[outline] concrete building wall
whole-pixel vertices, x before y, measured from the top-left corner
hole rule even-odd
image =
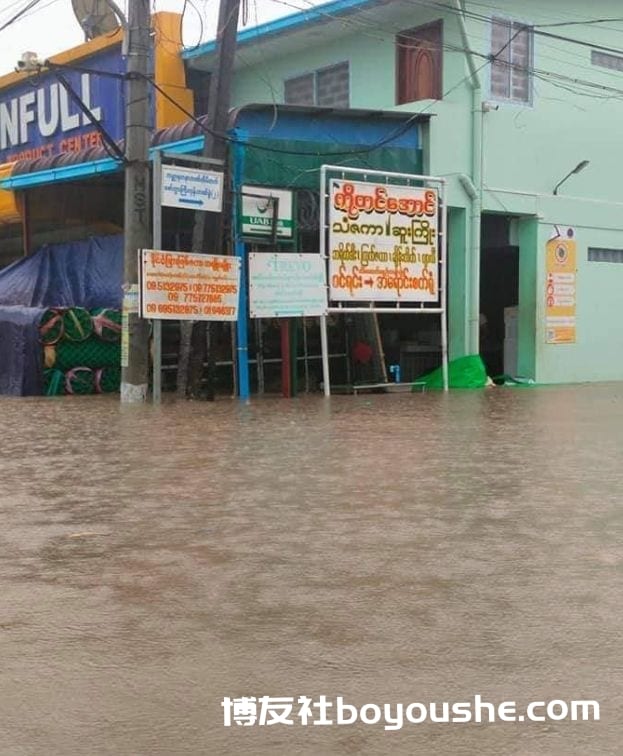
[[[520,371],[541,382],[623,379],[623,264],[588,262],[588,246],[623,248],[623,194],[621,187],[623,152],[620,146],[620,125],[623,121],[623,71],[593,65],[591,43],[623,53],[623,23],[546,26],[555,23],[584,21],[588,17],[616,18],[621,15],[619,0],[600,0],[589,7],[579,0],[543,4],[540,0],[509,0],[494,0],[486,6],[467,2],[466,35],[481,84],[481,100],[485,105],[482,135],[482,211],[516,217],[520,250]],[[350,105],[356,108],[393,109],[434,114],[425,136],[428,172],[449,180],[449,203],[456,213],[451,219],[450,302],[450,343],[453,356],[469,351],[465,324],[471,311],[469,279],[473,276],[471,233],[472,202],[458,176],[473,173],[472,86],[457,13],[397,3],[384,6],[382,20],[370,21],[370,11],[350,16],[343,22],[343,37],[323,44],[321,32],[299,52],[280,56],[278,39],[261,64],[241,68],[236,76],[235,103],[283,101],[283,79],[348,59],[350,66]],[[443,99],[396,106],[396,32],[444,18]],[[555,225],[575,228],[577,243],[577,343],[548,345],[545,341],[545,245]],[[494,14],[535,25],[531,103],[496,102],[490,95],[490,16]],[[583,159],[591,162],[583,172],[570,178],[556,198],[552,193],[555,184]],[[547,34],[573,38],[586,45],[555,38]]]

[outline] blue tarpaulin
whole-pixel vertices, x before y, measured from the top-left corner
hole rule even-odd
[[[38,327],[43,312],[50,307],[120,308],[122,300],[123,252],[123,237],[118,235],[56,245],[46,245],[30,256],[16,262],[0,271],[0,394],[21,395],[36,395],[42,393],[42,359]]]
[[[0,306],[0,394],[22,396],[42,394],[42,351],[39,342],[38,324],[46,308],[16,307],[8,307]]]
[[[109,236],[56,245],[46,245],[32,255],[16,262],[0,271],[0,305],[32,307],[84,307],[88,309],[99,307],[120,308],[122,300],[123,250],[123,236]]]

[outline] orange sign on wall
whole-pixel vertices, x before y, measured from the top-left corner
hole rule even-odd
[[[546,344],[570,344],[576,342],[576,266],[577,260],[575,234],[572,228],[559,229],[555,226],[555,234],[546,244],[546,287],[545,318]]]

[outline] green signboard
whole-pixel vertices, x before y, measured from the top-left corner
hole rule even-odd
[[[242,190],[240,223],[242,236],[261,237],[269,238],[273,236],[275,206],[277,208],[276,237],[278,241],[294,241],[293,198],[293,191],[277,189],[269,187],[243,186]]]

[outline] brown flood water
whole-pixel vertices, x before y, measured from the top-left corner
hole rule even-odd
[[[439,394],[262,400],[247,406],[228,401],[120,409],[116,399],[0,400],[0,756],[56,756],[228,754],[246,756],[389,754],[507,756],[594,756],[623,753],[623,384]],[[378,725],[223,727],[222,697],[321,695],[357,704],[468,701],[478,693],[491,702],[592,699],[601,702],[600,722],[404,724],[400,731],[387,732]]]

